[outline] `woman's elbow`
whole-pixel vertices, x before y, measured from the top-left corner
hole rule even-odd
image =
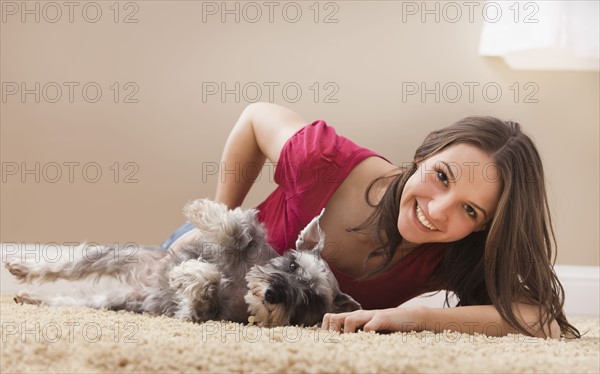
[[[548,339],[546,338],[556,339],[560,339],[561,335],[561,330],[557,320],[553,320],[546,325],[545,325],[543,329],[537,329],[536,331],[532,331],[533,335],[537,338]]]
[[[513,303],[513,310],[516,315],[520,317],[522,323],[530,327],[526,329],[535,337],[544,339],[549,338],[556,339],[560,339],[561,331],[560,326],[555,319],[547,320],[540,315],[538,307],[532,304],[520,303]]]
[[[556,320],[552,320],[550,324],[550,333],[549,337],[553,339],[560,339],[561,331],[560,327],[557,321]]]

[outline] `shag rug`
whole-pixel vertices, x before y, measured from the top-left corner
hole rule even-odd
[[[342,334],[332,333],[315,328],[284,327],[269,329],[227,322],[189,323],[170,318],[82,308],[57,307],[53,308],[14,304],[11,293],[0,297],[1,332],[2,336],[0,373],[25,373],[58,372],[65,373],[178,372],[345,373],[373,373],[378,372],[403,373],[600,373],[599,319],[572,318],[572,323],[587,335],[577,340],[546,340],[514,335],[499,338],[482,335],[470,335],[451,332],[436,334],[430,332],[381,334],[369,333]]]

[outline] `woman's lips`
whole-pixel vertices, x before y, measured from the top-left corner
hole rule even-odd
[[[438,231],[437,229],[433,229],[433,230],[423,225],[417,216],[417,206],[418,204],[416,200],[415,199],[415,203],[413,207],[413,219],[415,223],[415,224],[421,231],[426,232],[431,232]]]

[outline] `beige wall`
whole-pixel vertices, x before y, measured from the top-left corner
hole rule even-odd
[[[256,93],[252,85],[262,86],[262,100],[287,105],[309,120],[324,119],[343,134],[399,163],[410,160],[413,151],[429,131],[472,114],[486,114],[519,121],[536,141],[546,167],[550,200],[556,223],[561,264],[599,265],[599,74],[592,72],[511,71],[501,59],[480,57],[477,52],[482,20],[480,11],[471,23],[465,13],[457,23],[410,17],[403,23],[402,2],[321,2],[316,23],[314,1],[288,4],[286,21],[281,12],[287,3],[276,3],[271,23],[268,6],[262,5],[262,18],[255,23],[247,22],[256,12],[238,2],[242,13],[238,24],[230,14],[222,24],[220,16],[204,14],[222,3],[183,1],[121,2],[118,16],[112,2],[75,3],[71,23],[68,7],[61,5],[62,16],[44,2],[27,2],[30,9],[39,4],[39,24],[34,14],[23,13],[21,2],[3,2],[1,30],[1,74],[3,97],[1,115],[1,153],[3,169],[0,240],[4,242],[116,242],[159,243],[182,221],[181,208],[188,199],[213,195],[217,178],[202,171],[219,161],[223,144],[238,115]],[[403,97],[403,88],[413,83],[431,88],[453,82],[462,87],[462,96],[456,100],[450,85],[438,104],[433,94]],[[203,82],[225,82],[229,88],[247,86],[238,103],[232,93],[222,100],[218,94],[203,98]],[[253,207],[271,190],[272,170],[268,167],[244,205]],[[40,83],[38,104],[34,94],[11,94],[14,88],[35,90],[35,81]],[[294,23],[295,4],[303,11],[299,21]],[[294,86],[302,89],[302,95],[294,104]],[[500,87],[503,92],[495,103],[493,87]],[[95,89],[99,86],[103,94],[94,104]],[[331,14],[336,23],[323,22],[326,15]],[[282,87],[290,82],[287,96],[282,95]],[[470,99],[468,85],[475,85],[474,94]],[[96,170],[103,172],[98,181],[94,182]],[[98,7],[103,14],[93,23]],[[487,83],[490,88],[485,96],[481,89]],[[56,86],[61,86],[62,96],[57,98]],[[268,85],[275,87],[270,99]],[[519,95],[515,102],[516,82]],[[59,165],[62,175],[55,175]]]

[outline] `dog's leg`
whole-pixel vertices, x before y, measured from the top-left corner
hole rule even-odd
[[[24,304],[40,305],[56,307],[57,306],[70,306],[68,307],[81,306],[99,309],[122,310],[127,310],[135,312],[144,312],[141,308],[142,302],[140,295],[132,290],[122,289],[124,290],[116,290],[106,293],[98,293],[91,291],[75,296],[63,295],[57,295],[51,296],[39,293],[22,290],[17,293],[13,300],[17,303]]]
[[[47,305],[48,298],[36,293],[32,293],[28,291],[22,290],[17,293],[17,295],[12,299],[17,303],[23,304],[42,305]]]
[[[171,288],[175,290],[178,307],[176,312],[175,317],[190,321],[199,322],[203,322],[217,317],[220,310],[219,291],[221,286],[227,282],[215,265],[197,260],[188,260],[175,267],[169,272],[169,283]]]
[[[35,292],[24,290],[20,290],[13,299],[16,303],[36,305],[53,306],[91,306],[88,298],[71,296],[57,295],[52,296]],[[96,301],[98,301],[100,295],[96,295]],[[102,306],[97,307],[101,308]]]
[[[205,258],[225,250],[240,251],[246,249],[251,242],[259,237],[264,236],[264,231],[256,217],[257,210],[243,210],[239,208],[230,210],[223,204],[206,199],[196,200],[186,205],[184,209],[184,213],[189,220],[197,226],[202,245],[195,247],[198,251],[196,258],[200,257]]]
[[[37,279],[42,282],[53,281],[58,279],[75,280],[81,279],[91,275],[102,276],[106,275],[121,278],[127,280],[143,278],[152,274],[160,264],[159,260],[169,253],[165,250],[156,248],[146,247],[139,248],[135,246],[112,246],[108,247],[102,246],[88,246],[82,245],[75,251],[61,257],[59,261],[53,262],[24,262],[16,259],[9,261],[5,265],[9,272],[21,282],[30,282]]]
[[[184,248],[182,252],[187,252],[190,259],[194,253],[195,258],[201,258],[208,262],[218,264],[221,271],[229,277],[234,282],[241,281],[250,267],[256,264],[262,265],[278,255],[268,244],[264,227],[257,218],[258,211],[251,209],[244,209],[238,208],[230,210],[223,204],[206,199],[202,199],[188,203],[184,209],[185,214],[189,221],[195,224],[198,230],[198,235],[200,239],[191,245]]]

